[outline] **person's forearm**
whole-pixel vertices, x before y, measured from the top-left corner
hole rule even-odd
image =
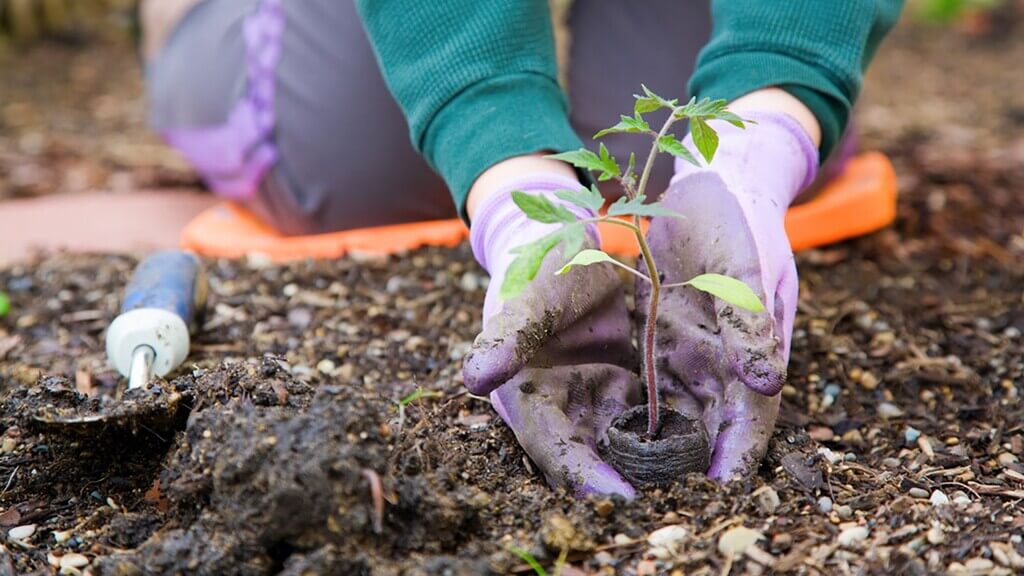
[[[830,2],[814,0],[781,0],[770,2],[759,0],[712,0],[714,26],[711,40],[701,53],[689,89],[694,96],[738,100],[742,96],[769,87],[780,88],[802,102],[814,115],[821,131],[820,146],[822,158],[826,157],[837,143],[849,119],[851,109],[860,92],[864,70],[874,55],[881,40],[896,21],[904,4],[904,0],[849,0]]]
[[[566,99],[558,84],[550,15],[546,0],[451,0],[443,2],[423,2],[419,0],[359,0],[355,1],[389,87],[409,121],[412,144],[445,179],[463,216],[471,186],[487,171],[507,159],[549,151],[560,152],[579,148],[581,143],[569,124]]]

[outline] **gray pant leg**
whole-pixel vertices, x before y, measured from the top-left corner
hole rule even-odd
[[[596,151],[598,144],[590,139],[599,130],[614,125],[622,114],[632,115],[634,94],[640,93],[642,83],[663,97],[688,100],[687,83],[693,71],[698,54],[710,37],[711,23],[709,0],[575,0],[569,18],[571,38],[569,80],[572,124],[588,146]],[[633,134],[613,134],[602,139],[612,154],[624,163],[632,152],[636,152],[638,165],[645,161],[651,145],[649,136]],[[666,188],[673,173],[673,159],[662,154],[655,163],[648,189],[650,196],[655,197]],[[606,182],[601,184],[603,194],[614,197],[622,193],[616,182]],[[668,116],[666,112],[646,115],[651,124],[660,126]],[[677,136],[686,135],[685,126],[678,126]]]
[[[386,87],[352,0],[304,0],[283,2],[285,17],[281,57],[275,73],[274,140],[279,158],[248,206],[268,223],[285,234],[308,234],[457,216],[455,208],[444,184],[412,147],[404,117]],[[223,122],[246,88],[246,54],[242,28],[243,20],[258,7],[259,0],[206,0],[182,19],[148,74],[153,124],[160,129],[217,125]]]
[[[255,8],[260,0],[234,0],[224,1],[204,0],[193,7],[183,16],[169,36],[164,46],[145,72],[150,124],[157,131],[218,125],[225,121],[236,102],[241,98],[246,86],[245,54],[246,50],[242,32],[243,21]]]
[[[286,16],[282,55],[277,74],[276,141],[281,158],[260,194],[258,209],[286,233],[321,232],[452,217],[456,216],[455,206],[444,184],[410,144],[408,128],[401,111],[386,86],[352,0],[307,0],[283,3]]]

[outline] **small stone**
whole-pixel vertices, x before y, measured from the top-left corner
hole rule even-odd
[[[866,372],[861,375],[861,377],[859,381],[861,386],[865,389],[870,391],[874,390],[878,387],[879,381],[877,377],[873,374],[869,372]]]
[[[13,540],[21,541],[30,538],[36,531],[36,524],[26,524],[28,525],[23,525],[12,528],[8,531],[8,537]]]
[[[782,396],[786,398],[795,398],[798,393],[795,387],[789,384],[783,386],[782,392]]]
[[[864,441],[863,436],[859,429],[854,428],[850,430],[843,434],[842,439],[845,442],[849,444],[863,444]]]
[[[886,457],[881,462],[882,466],[886,468],[893,469],[899,468],[902,464],[899,458],[892,457]]]
[[[472,272],[465,272],[460,279],[460,287],[463,291],[470,292],[474,292],[480,288],[480,283],[478,275]]]
[[[653,576],[657,574],[657,564],[650,560],[641,560],[636,567],[636,576]]]
[[[599,517],[607,517],[613,512],[615,507],[613,502],[609,499],[602,499],[595,503],[595,511]]]
[[[843,459],[842,455],[835,452],[825,447],[821,447],[817,449],[817,453],[823,457],[827,461],[832,464],[835,464],[839,462]]]
[[[968,571],[978,573],[986,573],[990,571],[994,568],[994,563],[986,558],[976,557],[967,560],[964,564],[964,566]]]
[[[811,426],[808,430],[808,436],[812,439],[819,442],[824,442],[831,441],[834,437],[834,431],[830,428],[826,426]]]
[[[1019,461],[1018,457],[1013,454],[1008,452],[1000,453],[997,459],[998,459],[999,464],[1003,466],[1007,466],[1011,464],[1016,463]]]
[[[601,551],[594,555],[593,560],[600,566],[612,566],[615,562],[615,557],[607,551]]]
[[[770,515],[774,514],[781,502],[779,495],[772,487],[765,487],[757,496],[757,506],[763,514]]]
[[[732,557],[740,555],[749,547],[753,545],[759,540],[763,539],[764,535],[760,532],[743,526],[737,526],[727,531],[719,538],[718,545],[718,550],[723,556]]]
[[[833,509],[833,503],[832,499],[826,496],[822,496],[817,500],[819,510],[825,514],[829,514]]]
[[[834,398],[839,396],[841,392],[841,387],[837,384],[833,383],[826,386],[823,393],[827,396],[830,396]]]
[[[929,497],[929,492],[921,488],[914,487],[909,490],[909,495],[915,498],[922,499]]]
[[[635,541],[624,533],[617,533],[613,538],[613,543],[619,546],[625,546],[633,543]]]
[[[878,415],[885,419],[889,419],[901,417],[903,415],[903,411],[895,405],[889,402],[881,402],[878,407]]]
[[[835,507],[835,511],[839,518],[844,521],[849,520],[853,517],[853,511],[851,507],[847,505],[841,505]]]
[[[904,430],[904,439],[907,444],[914,444],[921,435],[921,431],[913,427],[909,426]]]
[[[294,296],[298,293],[299,289],[297,285],[293,283],[289,283],[283,287],[282,291],[283,295],[290,298]]]
[[[953,493],[952,499],[952,503],[957,506],[965,506],[971,504],[971,499],[964,491],[958,491]]]
[[[926,535],[927,541],[932,545],[937,545],[942,544],[945,540],[944,532],[939,524],[936,523],[929,529]]]
[[[328,359],[323,359],[318,362],[316,366],[317,371],[325,375],[330,375],[334,373],[336,366],[334,362]]]
[[[18,439],[9,437],[5,437],[0,444],[0,453],[8,453],[13,452],[16,448],[18,444]]]
[[[866,540],[870,533],[869,529],[865,526],[853,526],[845,529],[838,535],[837,541],[840,546],[845,547],[852,547],[857,545]]]
[[[60,567],[65,568],[69,567],[74,568],[82,568],[90,564],[90,560],[85,556],[78,553],[70,553],[60,557]]]
[[[940,490],[934,490],[931,494],[929,500],[933,506],[939,506],[948,505],[950,501],[946,494]]]
[[[664,527],[654,531],[648,536],[647,541],[652,548],[652,555],[658,558],[665,559],[676,556],[681,550],[684,543],[689,535],[688,531],[683,527],[679,525],[673,525]]]
[[[71,538],[72,534],[70,530],[65,531],[56,531],[52,532],[55,543],[60,544],[64,543]]]

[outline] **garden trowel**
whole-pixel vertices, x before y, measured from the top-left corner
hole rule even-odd
[[[140,262],[127,285],[120,313],[109,326],[106,336],[106,350],[109,361],[128,381],[128,389],[119,400],[108,398],[91,398],[84,400],[73,394],[53,394],[54,401],[38,411],[34,419],[40,423],[58,425],[91,425],[154,429],[170,423],[177,413],[181,394],[164,386],[149,384],[153,376],[162,377],[178,367],[189,354],[190,334],[196,329],[198,317],[204,309],[208,285],[198,257],[189,252],[173,250],[153,253]]]

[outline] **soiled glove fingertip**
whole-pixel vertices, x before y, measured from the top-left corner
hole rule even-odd
[[[787,376],[787,370],[785,362],[781,358],[773,357],[755,357],[749,349],[746,353],[735,359],[735,367],[741,381],[750,389],[762,395],[771,397],[780,393],[785,383]]]
[[[584,483],[577,487],[577,496],[584,497],[590,495],[620,496],[632,501],[636,496],[635,488],[623,479],[613,467],[606,463],[596,464]]]

